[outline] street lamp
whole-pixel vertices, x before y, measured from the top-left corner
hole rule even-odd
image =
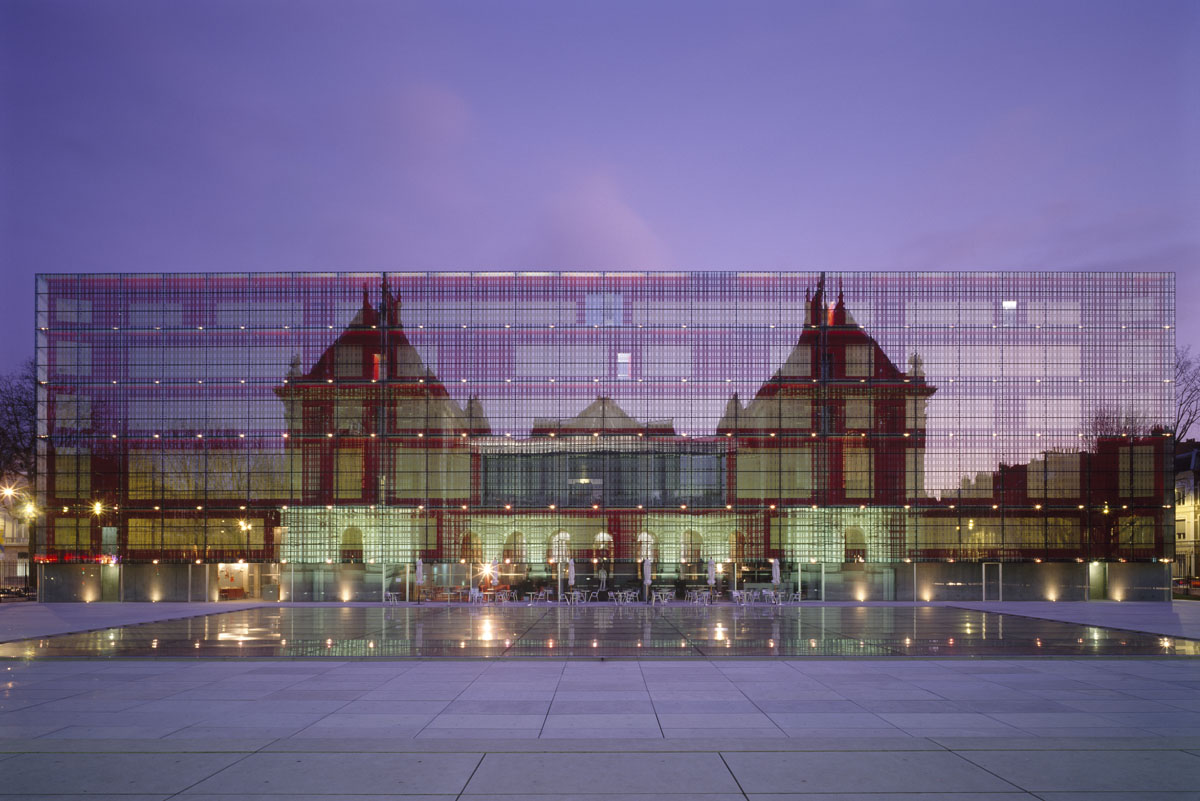
[[[16,523],[23,521],[27,528],[31,526],[40,512],[27,486],[7,485],[0,487],[0,501],[4,506],[8,515]],[[4,533],[0,537],[0,547],[7,536],[7,521],[4,526]],[[30,575],[27,569],[25,576],[25,588],[29,588]]]

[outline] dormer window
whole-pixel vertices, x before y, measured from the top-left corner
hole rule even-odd
[[[363,372],[362,367],[362,350],[358,347],[347,345],[336,345],[334,359],[335,363],[334,368],[335,376],[339,378],[360,378]]]
[[[846,377],[870,377],[873,373],[873,362],[874,348],[869,345],[847,345],[846,350]]]

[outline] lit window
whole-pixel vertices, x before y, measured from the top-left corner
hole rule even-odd
[[[617,353],[617,375],[618,379],[631,379],[631,353]]]

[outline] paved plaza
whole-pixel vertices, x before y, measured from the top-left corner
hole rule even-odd
[[[240,632],[249,614],[301,614],[325,626],[328,639],[357,643],[377,615],[429,617],[431,628],[465,623],[481,634],[482,620],[468,609],[190,605],[201,617],[185,618],[188,605],[1,605],[0,630],[13,643],[47,626],[43,642],[90,642],[96,653],[76,658],[11,658],[0,661],[0,797],[162,799],[564,798],[831,799],[1200,799],[1200,663],[1177,646],[1150,656],[1087,654],[1031,656],[1023,652],[1038,631],[1086,635],[1109,608],[1125,628],[1100,630],[1098,644],[1132,643],[1138,629],[1150,643],[1200,633],[1200,603],[1165,604],[989,604],[987,609],[904,605],[824,606],[827,640],[866,634],[846,629],[858,618],[880,639],[897,636],[879,628],[882,622],[929,618],[919,635],[940,640],[966,633],[941,628],[1001,622],[1016,651],[979,656],[827,655],[817,657],[705,656],[686,646],[687,657],[378,658],[325,655],[314,658],[104,657],[104,640],[146,643],[142,630],[191,624],[236,654],[238,636],[269,637],[274,631]],[[706,629],[731,623],[730,636],[758,644],[763,624],[817,626],[804,616],[824,609],[818,606],[735,619],[733,607],[711,609]],[[576,610],[519,607],[482,611],[498,627],[554,622]],[[691,609],[642,610],[660,625]],[[694,643],[710,641],[695,620]],[[52,638],[71,629],[91,634]]]

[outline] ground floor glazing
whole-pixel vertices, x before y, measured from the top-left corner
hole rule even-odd
[[[544,590],[548,599],[560,598],[571,588],[596,593],[596,600],[614,600],[612,590],[626,590],[644,600],[655,590],[683,600],[690,590],[712,590],[717,599],[732,600],[734,590],[778,590],[788,602],[829,601],[1084,601],[1088,600],[1163,601],[1171,599],[1170,566],[1162,563],[1084,562],[919,562],[903,563],[781,561],[778,584],[772,581],[773,565],[768,559],[714,564],[713,582],[710,586],[708,562],[652,562],[647,576],[645,562],[595,559],[553,563],[423,562],[419,583],[416,563],[331,562],[314,564],[285,562],[173,563],[42,563],[37,566],[39,601],[206,601],[235,600],[349,602],[457,601],[476,597],[472,590],[506,590],[515,602]]]

